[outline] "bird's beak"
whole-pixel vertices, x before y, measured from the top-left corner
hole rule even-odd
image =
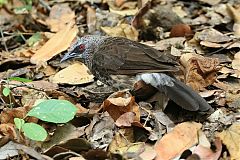
[[[72,52],[68,52],[68,53],[64,55],[60,62],[61,64],[64,60],[65,61],[72,58],[78,58],[82,59],[82,54],[80,54]]]
[[[74,58],[70,56],[70,53],[67,53],[67,55],[66,53],[60,61],[60,63],[61,63],[71,58]]]

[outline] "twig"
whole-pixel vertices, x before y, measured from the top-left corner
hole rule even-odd
[[[110,94],[114,92],[115,91],[103,92],[96,92],[92,90],[87,89],[83,89],[81,90],[92,94]]]
[[[10,52],[9,51],[6,44],[4,37],[4,35],[1,28],[0,27],[1,36],[3,39],[3,41],[2,41],[6,52]]]
[[[41,0],[39,0],[40,4],[49,11],[51,10],[51,8],[45,1]]]
[[[151,114],[152,115],[151,113],[152,112],[143,107],[139,107],[148,113],[148,115],[145,121],[143,126],[145,127],[150,118]]]
[[[69,151],[65,152],[59,153],[53,156],[53,159],[55,159],[60,156],[71,154],[75,156],[82,157],[81,155],[75,152]]]
[[[9,86],[13,85],[11,86],[15,86],[10,88],[12,89],[20,87],[26,87],[27,88],[36,90],[41,92],[45,92],[45,90],[41,88],[34,88],[34,84],[33,86],[31,86],[22,82],[20,83],[22,84],[17,84],[7,83],[7,81],[5,80],[1,80],[0,83],[3,84],[8,84]]]
[[[240,39],[236,39],[234,40],[230,43],[222,48],[221,48],[217,50],[206,54],[208,56],[210,56],[216,53],[220,52],[225,49],[226,49],[230,46],[234,44],[236,42],[238,42],[236,41]]]

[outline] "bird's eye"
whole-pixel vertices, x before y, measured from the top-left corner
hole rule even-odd
[[[80,51],[81,51],[85,50],[85,45],[84,44],[80,44],[79,47]]]

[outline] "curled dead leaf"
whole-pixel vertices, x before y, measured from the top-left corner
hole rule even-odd
[[[135,116],[134,117],[134,121],[140,121],[140,113],[138,104],[136,103],[134,97],[128,92],[130,91],[121,91],[114,93],[107,98],[103,103],[102,105],[103,109],[107,111],[109,114],[114,120],[115,121],[122,115],[125,113],[130,112],[134,112]]]
[[[204,57],[199,55],[193,54],[185,54],[184,56],[183,54],[180,60],[184,67],[185,67],[186,75],[185,73],[186,79],[186,83],[196,90],[203,90],[205,86],[206,87],[214,83],[217,77],[216,74],[219,69],[219,60],[216,58],[212,58]]]

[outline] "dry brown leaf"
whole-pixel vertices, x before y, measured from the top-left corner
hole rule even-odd
[[[125,98],[121,97],[116,97],[118,98],[108,98],[108,101],[114,105],[119,106],[128,106],[132,99],[132,97]]]
[[[67,146],[69,141],[74,143],[76,141],[79,143],[75,145],[81,145],[78,140],[78,137],[82,136],[85,133],[81,132],[81,127],[78,128],[71,124],[72,123],[66,123],[68,124],[57,126],[55,129],[54,133],[49,141],[44,142],[41,149],[46,153],[46,151],[48,152],[52,152],[50,151],[55,149],[53,148],[57,145],[59,146],[61,145],[67,148],[68,146]]]
[[[205,147],[201,145],[199,145],[194,149],[193,153],[197,154],[202,160],[218,160],[221,154],[222,150],[222,144],[220,138],[217,137],[214,143],[216,148],[214,151],[209,148]]]
[[[119,127],[130,127],[132,122],[133,122],[135,117],[135,113],[133,112],[127,112],[123,114],[116,120],[115,124]]]
[[[104,101],[102,105],[103,109],[107,111],[109,114],[114,120],[115,121],[123,114],[129,112],[135,112],[134,121],[140,121],[140,114],[139,107],[135,101],[134,97],[127,91],[118,91],[120,92],[113,93],[113,94],[109,96],[109,98]]]
[[[234,35],[237,37],[239,37],[240,35],[240,23],[235,23],[233,26]]]
[[[83,157],[82,156],[78,157],[72,157],[68,159],[70,160],[87,160]]]
[[[87,6],[87,20],[88,32],[91,33],[95,31],[96,29],[96,21],[97,23],[96,17],[96,13],[95,9],[94,9],[89,6]]]
[[[52,67],[51,66],[47,66],[43,68],[42,71],[45,75],[46,76],[50,76],[56,74],[56,70]],[[40,72],[41,72],[41,71],[40,70]]]
[[[225,145],[226,145],[229,152],[232,160],[240,160],[240,145],[239,147],[240,141],[240,124],[238,123],[234,123],[226,130],[222,131],[222,132],[217,134],[217,137],[221,137],[220,138]]]
[[[236,8],[234,8],[229,4],[227,4],[227,7],[228,11],[232,14],[230,14],[236,24],[240,24],[240,18],[239,11],[240,13],[240,8],[234,9]]]
[[[118,14],[122,16],[133,15],[135,15],[137,13],[138,9],[136,8],[137,4],[137,2],[135,1],[119,1],[115,3],[113,2],[115,1],[107,1],[107,2],[109,6],[109,11],[112,13]]]
[[[227,92],[226,95],[226,100],[229,107],[232,108],[239,109],[240,103],[239,99],[240,101],[239,87],[239,82],[238,84],[236,84],[238,87],[238,88],[231,88],[230,92]]]
[[[240,71],[236,70],[235,69],[234,74],[230,75],[233,77],[240,78]]]
[[[51,81],[54,83],[67,84],[75,85],[78,84],[83,84],[87,83],[92,82],[94,81],[94,77],[90,72],[88,68],[82,63],[76,63],[72,65],[71,65],[64,69],[60,71],[53,77]]]
[[[181,52],[181,51],[173,46],[171,46],[171,55],[178,56],[180,57],[182,53]]]
[[[225,44],[217,43],[206,41],[202,41],[199,43],[203,46],[213,48],[219,48],[224,47]]]
[[[145,143],[141,142],[139,143],[134,143],[127,146],[121,148],[122,153],[136,153],[134,154],[139,155],[139,157],[145,160],[153,160],[156,156],[156,152],[153,148],[152,146],[144,144]]]
[[[0,124],[0,130],[1,134],[2,134],[9,137],[11,140],[14,140],[18,139],[18,134],[17,136],[16,130],[14,124],[10,123],[6,123],[8,124]]]
[[[224,48],[229,49],[236,48],[240,48],[240,43],[238,41],[234,42],[233,41],[224,43],[219,43],[206,41],[202,41],[199,43],[203,46],[213,48]]]
[[[147,144],[144,146],[144,152],[142,152],[139,156],[144,160],[154,160],[157,154],[153,147],[154,146],[151,146]]]
[[[15,52],[13,53],[17,56],[15,57],[25,57],[30,58],[34,53],[28,48],[29,49],[24,48],[20,48],[22,49],[18,50]]]
[[[119,153],[119,148],[121,148],[126,146],[130,143],[128,142],[134,142],[134,136],[133,129],[131,128],[123,128],[125,129],[121,129],[117,132],[116,132],[115,136],[114,136],[112,141],[109,145],[109,147],[108,147],[110,152],[113,153]]]
[[[102,30],[107,34],[114,37],[125,37],[132,40],[137,41],[138,39],[138,31],[133,27],[127,24],[121,24],[115,27],[101,27]]]
[[[221,0],[198,0],[198,1],[206,3],[210,5],[215,5],[221,2]]]
[[[219,71],[220,73],[225,74],[230,74],[234,73],[234,70],[231,69],[226,67],[222,67]]]
[[[52,32],[56,32],[60,31],[60,30],[65,28],[67,24],[71,23],[75,23],[75,14],[72,10],[67,3],[59,3],[61,4],[57,4],[51,7],[51,10],[49,16],[46,20],[47,25],[49,26]]]
[[[202,124],[194,122],[185,122],[180,124],[179,124],[176,126],[174,128],[171,132],[163,136],[155,145],[155,151],[157,152],[157,156],[156,160],[163,160],[172,159],[180,154],[185,150],[191,147],[197,143],[198,141],[198,131],[201,129],[202,125]]]
[[[134,85],[134,87],[133,92],[136,98],[143,99],[148,99],[153,96],[153,95],[157,93],[157,89],[150,85],[145,83],[144,81],[140,80],[141,81],[137,81]]]
[[[195,34],[196,35],[195,37],[197,40],[204,41],[219,43],[221,43],[228,42],[232,40],[232,38],[228,37],[230,36],[225,35],[218,31],[212,28],[211,29],[207,29]]]
[[[77,26],[73,26],[73,28],[71,24],[66,25],[61,31],[58,32],[49,40],[38,50],[37,50],[35,54],[31,57],[30,62],[34,64],[38,64],[39,65],[44,63],[49,60],[56,55],[67,49],[70,45],[73,40],[76,36],[78,32]]]
[[[133,9],[119,10],[115,10],[110,8],[110,10],[109,8],[110,12],[121,15],[122,16],[128,16],[135,15],[137,13],[138,9]]]
[[[184,46],[184,44],[186,40],[186,38],[184,37],[172,37],[174,38],[170,38],[158,41],[153,48],[155,48],[155,49],[163,51],[164,50],[168,50],[168,48],[170,48],[172,46]]]
[[[207,90],[199,93],[201,96],[202,97],[207,98],[205,97],[209,97],[213,95],[214,95],[215,92],[219,90]]]
[[[176,13],[180,18],[182,18],[188,15],[186,11],[184,10],[182,6],[174,6],[173,8],[172,6],[172,11]]]
[[[214,83],[216,79],[216,74],[219,69],[218,67],[219,63],[219,60],[216,58],[212,58],[204,57],[199,55],[193,54],[185,54],[181,56],[180,60],[181,62],[185,68],[186,72],[185,77],[186,75],[186,83],[196,90],[204,90],[204,87],[206,87]]]
[[[234,56],[234,60],[232,62],[232,68],[237,70],[240,71],[240,52],[237,52]]]
[[[1,124],[11,123],[14,124],[14,118],[23,118],[25,117],[27,113],[27,109],[24,107],[17,107],[19,108],[7,109],[1,112],[1,114],[0,118]]]
[[[125,4],[126,0],[117,0],[113,1],[116,2],[114,4],[118,7],[120,7],[124,2]]]
[[[153,147],[142,142],[138,142],[140,143],[129,143],[124,145],[126,146],[122,146],[115,149],[119,152],[117,152],[118,153],[122,155],[127,155],[127,153],[129,153],[139,155],[139,157],[145,160],[153,160],[156,156],[156,152],[153,148]],[[118,142],[121,143],[121,141]],[[116,154],[116,150],[115,152]]]
[[[133,18],[131,24],[134,28],[139,29],[144,28],[142,27],[146,24],[145,23],[143,19],[143,17],[148,11],[151,7],[152,5],[151,1],[145,0],[141,0],[143,1],[138,2],[138,6],[139,10],[138,11]]]

